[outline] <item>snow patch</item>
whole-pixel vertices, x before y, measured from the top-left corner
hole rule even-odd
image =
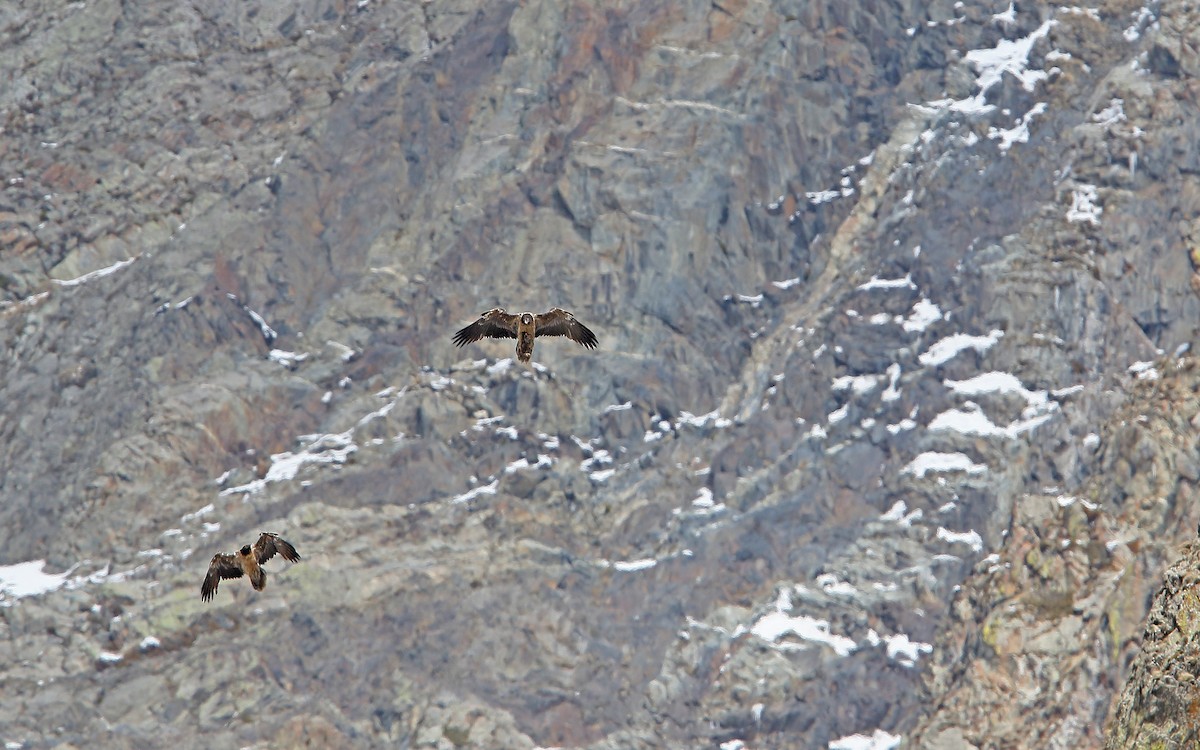
[[[900,392],[896,387],[902,373],[901,366],[897,363],[891,363],[885,372],[890,378],[889,384],[881,396],[881,400],[885,402],[892,402],[900,398]]]
[[[788,634],[792,634],[801,639],[827,645],[839,656],[847,656],[857,648],[857,644],[851,639],[830,633],[830,622],[803,615],[792,617],[780,611],[776,611],[767,614],[758,620],[750,630],[751,634],[764,640],[775,643]]]
[[[908,667],[914,667],[921,654],[928,654],[932,652],[932,644],[912,641],[906,634],[901,633],[891,636],[885,636],[880,639],[882,643],[886,643],[886,654],[888,658],[895,660]]]
[[[999,140],[998,147],[1001,152],[1005,153],[1016,143],[1027,143],[1030,136],[1029,126],[1033,118],[1046,112],[1048,105],[1044,102],[1040,102],[1035,105],[1018,120],[1012,128],[1006,129],[989,127],[988,138],[994,140]]]
[[[226,292],[227,298],[233,301],[243,309],[255,323],[259,328],[265,340],[268,345],[272,344],[278,336],[277,332],[268,325],[264,317],[243,303],[237,296],[230,292]]]
[[[1098,195],[1096,186],[1089,184],[1080,184],[1073,189],[1071,207],[1066,214],[1066,218],[1069,223],[1088,223],[1094,226],[1099,225],[1103,210],[1102,206],[1097,205]]]
[[[536,463],[531,464],[527,458],[523,457],[507,465],[504,470],[505,475],[512,474],[520,470],[531,468],[538,469],[545,467],[549,467],[553,464],[551,457],[544,454],[539,453]]]
[[[352,430],[337,434],[309,435],[300,436],[301,441],[307,441],[308,445],[298,452],[285,452],[271,455],[272,463],[265,476],[246,484],[226,489],[221,491],[222,496],[238,493],[255,494],[262,491],[269,483],[293,480],[303,466],[311,463],[322,464],[342,464],[359,448],[352,439]],[[359,424],[373,416],[368,414]]]
[[[984,436],[998,436],[1013,439],[1025,432],[1031,431],[1051,418],[1054,413],[1045,413],[1015,421],[1002,428],[996,425],[974,404],[967,404],[971,409],[966,411],[957,409],[948,410],[937,415],[926,428],[931,431],[945,430],[957,432],[967,435]]]
[[[792,609],[791,595],[783,589],[775,603],[775,609],[758,619],[750,629],[751,634],[768,642],[776,643],[786,635],[794,635],[802,640],[809,641],[830,646],[838,656],[847,656],[858,648],[854,640],[831,633],[829,622],[802,615],[798,616],[790,616],[783,611]]]
[[[658,561],[653,558],[645,558],[643,559],[628,561],[617,561],[612,563],[613,569],[623,572],[634,572],[647,569],[656,566]]]
[[[939,527],[936,534],[937,539],[953,544],[956,543],[966,544],[975,552],[981,552],[983,548],[983,541],[980,535],[973,530],[965,532],[953,532],[942,527]]]
[[[848,375],[835,378],[832,382],[832,386],[835,391],[851,390],[853,394],[860,395],[868,392],[876,387],[880,379],[879,375],[870,374],[853,376]]]
[[[482,495],[496,495],[499,480],[497,479],[488,484],[474,488],[463,494],[456,496],[451,499],[451,504],[459,504],[469,502]]]
[[[505,358],[497,361],[493,364],[485,368],[488,375],[495,376],[500,374],[508,370],[512,365],[514,361],[510,358]]]
[[[860,284],[857,288],[858,290],[887,289],[907,288],[915,290],[917,288],[911,277],[910,273],[904,277],[899,279],[881,279],[875,275],[867,282]]]
[[[1131,15],[1134,19],[1133,23],[1122,32],[1124,38],[1131,43],[1136,42],[1141,36],[1144,29],[1150,26],[1157,20],[1155,14],[1151,11],[1149,7],[1144,7],[1137,11],[1133,12]]]
[[[1123,109],[1123,100],[1119,98],[1112,98],[1107,107],[1092,115],[1091,119],[1098,124],[1101,128],[1108,129],[1122,122],[1126,121],[1126,116]]]
[[[943,319],[944,315],[938,306],[925,297],[913,305],[911,314],[902,322],[902,328],[908,332],[923,332],[933,323]]]
[[[1128,366],[1127,371],[1135,376],[1137,380],[1156,380],[1160,377],[1153,361],[1140,361]]]
[[[912,474],[921,479],[929,472],[965,472],[972,475],[981,474],[987,471],[987,467],[982,464],[972,462],[970,458],[963,453],[923,452],[901,470],[901,474]]]
[[[899,747],[902,740],[901,736],[891,734],[877,728],[871,735],[856,734],[831,741],[828,746],[828,750],[893,750]]]
[[[923,517],[923,510],[919,508],[908,513],[907,504],[902,500],[895,502],[888,511],[880,516],[880,521],[895,522],[903,528],[910,528],[913,522]]]
[[[1048,405],[1048,391],[1029,391],[1015,375],[1005,372],[991,371],[963,381],[944,380],[944,384],[957,394],[969,397],[995,393],[1002,394],[1014,394],[1023,397],[1029,406],[1042,407]]]
[[[980,89],[978,96],[981,100],[991,88],[1000,82],[1006,73],[1015,77],[1026,91],[1032,92],[1038,82],[1048,77],[1044,70],[1027,70],[1028,58],[1035,43],[1048,34],[1049,30],[1056,22],[1049,18],[1027,36],[1016,40],[1000,40],[993,48],[967,51],[965,58],[978,72],[976,83]]]
[[[215,504],[210,503],[191,513],[183,515],[180,519],[182,523],[187,523],[198,519],[202,516],[211,513],[215,510]]]
[[[718,410],[714,410],[706,414],[697,416],[687,411],[682,411],[681,415],[675,424],[676,429],[686,424],[697,427],[705,427],[710,421],[716,428],[724,428],[733,424],[731,420],[720,416]]]
[[[123,261],[119,261],[107,267],[86,273],[76,278],[65,280],[51,279],[52,283],[64,287],[78,286],[98,278],[112,274],[130,265],[141,256],[134,256]]]
[[[1,601],[8,598],[17,599],[54,591],[67,583],[70,570],[57,574],[44,573],[46,561],[41,559],[0,567],[0,606],[8,606],[10,602]]]
[[[848,582],[839,580],[834,574],[821,574],[816,577],[815,581],[826,594],[845,597],[854,597],[858,595],[858,591],[853,585]]]
[[[980,353],[986,352],[1005,335],[1003,331],[997,329],[992,331],[987,336],[979,336],[959,333],[941,339],[930,346],[928,350],[920,355],[918,359],[921,364],[927,366],[938,366],[948,361],[961,352],[971,348]]]
[[[290,368],[307,359],[309,355],[307,352],[298,353],[277,349],[272,349],[268,355],[269,359],[285,367]]]
[[[1002,81],[1006,73],[1018,80],[1026,91],[1033,91],[1039,81],[1046,79],[1049,75],[1045,70],[1027,70],[1029,56],[1035,43],[1048,34],[1049,30],[1056,22],[1049,18],[1027,36],[1016,40],[1001,39],[993,48],[967,51],[964,59],[973,66],[977,72],[976,84],[978,91],[975,95],[959,100],[944,99],[927,102],[923,108],[936,112],[947,109],[966,114],[982,114],[994,110],[995,106],[987,103],[987,95],[990,89]]]
[[[906,501],[900,500],[895,502],[891,508],[885,513],[880,516],[880,520],[885,521],[898,521],[903,518],[907,510]]]

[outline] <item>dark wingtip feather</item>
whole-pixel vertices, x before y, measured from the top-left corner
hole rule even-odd
[[[591,349],[597,348],[598,344],[597,338],[593,332],[581,323],[579,324],[581,332],[579,343],[586,348]]]
[[[456,332],[453,338],[454,344],[459,347],[463,346],[471,341],[471,329],[474,324],[472,324],[461,329]]]
[[[293,563],[297,562],[302,558],[296,550],[293,545],[281,539],[278,539],[277,548],[284,559]]]

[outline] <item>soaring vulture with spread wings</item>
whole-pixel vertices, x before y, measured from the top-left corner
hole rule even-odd
[[[503,308],[496,308],[484,313],[474,322],[458,331],[454,337],[454,342],[458,347],[485,338],[517,338],[516,352],[518,360],[524,364],[530,361],[534,345],[534,338],[540,336],[565,336],[585,347],[591,349],[597,347],[597,339],[593,332],[577,321],[571,313],[556,307],[545,313],[537,314],[526,312],[519,315],[507,313]]]
[[[260,566],[278,553],[288,562],[296,562],[300,560],[300,556],[291,544],[273,533],[261,532],[259,539],[253,546],[245,545],[233,554],[218,553],[211,559],[210,566],[201,588],[202,600],[209,601],[214,597],[221,579],[235,579],[247,574],[254,589],[260,591],[264,589],[266,582],[266,574]]]

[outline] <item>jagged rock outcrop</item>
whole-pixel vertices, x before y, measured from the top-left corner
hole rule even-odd
[[[1200,379],[1193,360],[1163,362],[1157,378],[1138,381],[1097,442],[1091,477],[1069,496],[1056,489],[1023,497],[1015,504],[1011,531],[1001,551],[984,559],[955,600],[949,626],[933,651],[928,688],[942,703],[941,709],[922,720],[908,738],[918,747],[1060,747],[1099,746],[1114,686],[1119,685],[1138,649],[1145,607],[1173,545],[1161,539],[1177,539],[1186,525],[1199,518],[1195,507],[1196,445],[1192,424],[1200,413]],[[1030,723],[1031,712],[1044,718]]]
[[[1197,544],[1193,541],[1186,545],[1182,556],[1166,570],[1163,587],[1154,595],[1139,652],[1133,660],[1128,679],[1112,714],[1106,746],[1115,750],[1129,748],[1180,748],[1195,745],[1200,739],[1195,715],[1197,702],[1196,673],[1198,665],[1196,617],[1200,611],[1196,592],[1198,560]]]
[[[1146,610],[1175,548],[1196,529],[1193,341],[1199,316],[1196,125],[1192,10],[1115,0],[1093,10],[1044,4],[956,3],[318,2],[303,4],[34,4],[0,10],[0,172],[0,565],[44,560],[57,589],[0,603],[0,739],[17,747],[359,747],[820,748],[855,735],[928,748],[1101,747],[1103,722],[1137,654]],[[514,364],[509,342],[453,347],[451,333],[492,305],[570,308],[601,337],[597,353],[547,340],[530,369]],[[197,592],[209,555],[260,530],[285,532],[305,561],[271,568],[266,592],[233,587],[205,605]]]

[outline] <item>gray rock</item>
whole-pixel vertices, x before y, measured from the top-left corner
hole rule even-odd
[[[1195,118],[1189,108],[1195,20],[1185,7],[1104,7],[1093,13],[1038,4],[864,3],[455,3],[74,6],[0,10],[0,68],[13,73],[0,91],[0,338],[0,564],[42,560],[64,585],[38,597],[0,597],[0,733],[24,747],[180,747],[817,747],[878,729],[914,747],[1101,747],[1101,720],[1177,723],[1195,668],[1156,673],[1159,643],[1190,579],[1179,567],[1145,616],[1177,544],[1194,530],[1196,370],[1187,350],[1200,320]],[[529,369],[511,362],[511,340],[453,347],[451,333],[487,307],[538,308],[568,307],[600,335],[598,352],[547,338]],[[282,532],[304,555],[296,566],[270,561],[265,591],[229,580],[211,604],[197,597],[207,560],[266,531]],[[990,87],[974,50],[1010,50],[1032,43]],[[1135,695],[1164,698],[1113,701],[1128,674]],[[948,105],[980,94],[990,109]]]

